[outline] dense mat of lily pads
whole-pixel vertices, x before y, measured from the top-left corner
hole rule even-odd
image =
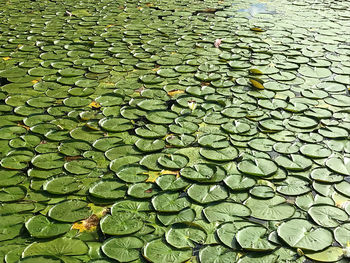
[[[64,0],[38,1],[0,0],[2,8],[0,12],[0,158],[0,256],[6,263],[149,262],[164,263],[199,262],[203,263],[348,262],[350,235],[350,99],[348,91],[350,83],[350,19],[349,3],[345,1],[266,1],[262,3],[234,0],[215,1],[97,0]]]

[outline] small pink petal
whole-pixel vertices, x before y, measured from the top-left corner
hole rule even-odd
[[[219,48],[220,44],[221,46],[222,39],[216,39],[214,43],[214,46],[217,48]]]
[[[65,12],[66,15],[71,17],[73,14],[67,10]]]

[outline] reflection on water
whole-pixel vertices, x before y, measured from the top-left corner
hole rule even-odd
[[[249,6],[249,8],[245,9],[239,9],[238,12],[245,12],[249,13],[249,18],[253,18],[254,17],[258,14],[276,14],[276,11],[269,10],[267,4],[263,3],[254,3]]]

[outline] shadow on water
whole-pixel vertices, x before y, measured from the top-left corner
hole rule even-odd
[[[255,4],[251,4],[247,9],[240,9],[236,11],[241,12],[246,12],[250,15],[249,16],[248,18],[250,19],[254,17],[259,14],[275,14],[278,12],[270,10],[269,11],[269,7],[264,3],[253,3]]]

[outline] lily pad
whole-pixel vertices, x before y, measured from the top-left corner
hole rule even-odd
[[[267,176],[271,175],[276,172],[278,168],[276,164],[272,161],[268,159],[259,158],[257,159],[252,159],[244,160],[239,163],[237,167],[239,171],[243,173],[255,176]]]
[[[315,222],[319,225],[325,227],[337,227],[339,224],[339,222],[346,221],[350,218],[349,217],[345,211],[337,207],[330,205],[326,205],[321,204],[317,205],[314,205],[309,208],[308,213]]]
[[[163,212],[178,212],[190,206],[190,202],[184,197],[180,198],[178,193],[164,193],[156,196],[152,198],[152,204],[156,211]]]
[[[151,241],[144,246],[142,253],[143,255],[148,261],[153,262],[164,262],[181,263],[189,259],[192,255],[192,249],[175,249],[161,240],[162,239],[156,239],[152,241]]]
[[[188,194],[190,198],[197,202],[202,204],[206,204],[212,202],[223,200],[227,198],[228,196],[227,190],[223,187],[219,185],[205,185],[193,184],[187,191]]]
[[[297,248],[304,249],[312,251],[320,251],[327,247],[331,245],[333,240],[332,233],[328,230],[324,228],[318,228],[314,225],[308,221],[304,219],[292,219],[285,222],[280,225],[277,230],[278,236],[283,239],[286,243],[292,247]]]
[[[295,211],[295,208],[286,202],[286,199],[280,196],[276,195],[272,198],[268,199],[259,199],[251,197],[246,200],[244,204],[251,210],[251,216],[259,219],[266,220],[281,220],[286,219],[292,217]]]
[[[242,248],[247,250],[258,251],[267,251],[275,249],[277,247],[273,243],[269,242],[267,238],[268,234],[267,229],[263,227],[259,226],[248,226],[241,229],[237,232],[236,237],[237,241]]]
[[[225,222],[229,221],[233,221],[238,217],[236,216],[242,217],[246,217],[250,215],[251,213],[250,209],[243,205],[243,204],[238,203],[224,202],[220,202],[222,203],[207,206],[203,211],[203,212],[205,216],[209,222],[216,222],[221,221]]]
[[[61,222],[69,222],[69,223],[88,218],[91,214],[91,212],[87,205],[87,203],[83,201],[74,199],[70,200],[64,201],[53,206],[48,212],[48,216],[51,218]]]
[[[106,241],[102,246],[102,250],[108,257],[119,261],[120,262],[128,262],[139,259],[140,248],[141,249],[143,245],[143,241],[136,237],[121,237],[119,238],[112,238]]]
[[[206,236],[206,232],[201,229],[197,227],[192,226],[183,224],[175,224],[166,232],[165,237],[167,242],[171,245],[177,248],[181,249],[195,247],[196,242],[197,243],[201,244],[205,242]]]
[[[64,237],[62,238],[58,238],[51,241],[41,242],[35,242],[26,247],[22,255],[24,257],[35,256],[39,255],[52,256],[59,258],[63,256],[83,255],[88,252],[88,247],[83,241],[76,239],[72,239]]]
[[[65,233],[69,231],[71,227],[71,224],[57,222],[53,220],[51,220],[46,217],[42,215],[38,215],[30,218],[25,224],[26,227],[31,236],[38,238],[49,238],[57,236]]]
[[[216,246],[208,246],[200,250],[199,254],[199,258],[201,263],[232,263],[237,262],[237,253],[223,246],[219,245],[214,245]]]

